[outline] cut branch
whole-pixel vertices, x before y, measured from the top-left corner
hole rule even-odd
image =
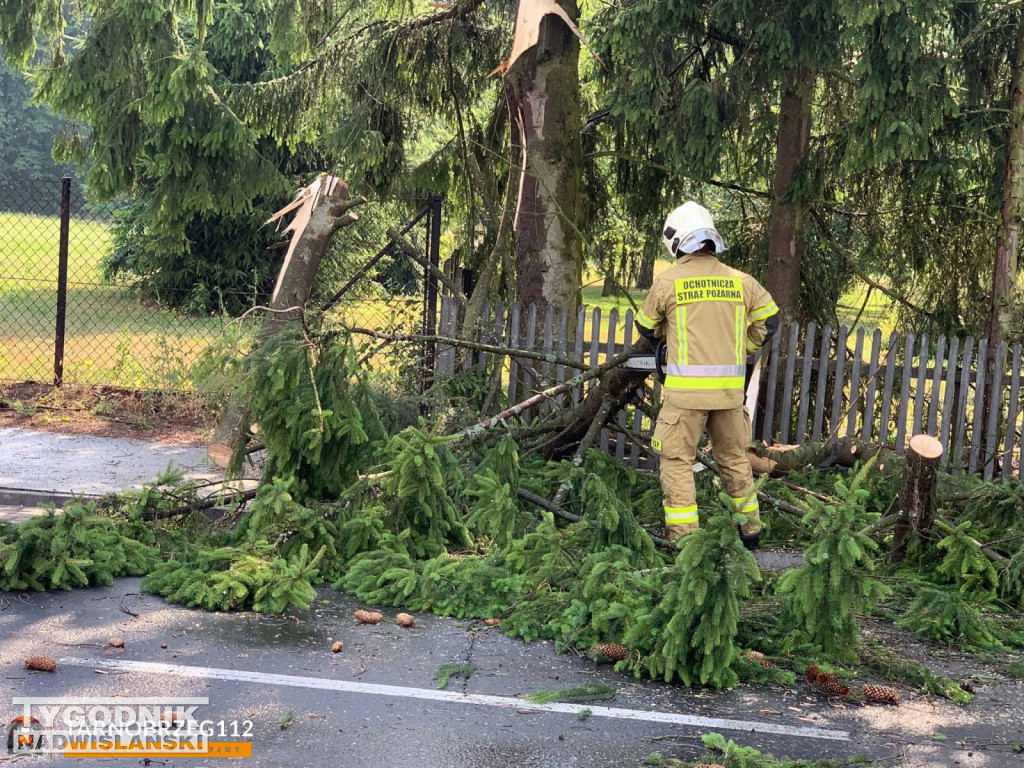
[[[605,399],[610,397],[612,404],[605,421],[611,418],[634,398],[634,393],[641,388],[650,372],[619,368],[617,364],[606,369],[607,375],[601,375],[599,386],[593,387],[573,414],[572,419],[554,436],[536,447],[537,451],[547,458],[556,459],[566,456],[586,435],[592,423],[603,409]],[[629,351],[619,356],[620,363],[635,353],[650,353],[650,347],[646,339],[641,338]]]
[[[231,501],[239,503],[254,499],[258,493],[258,487],[249,490],[215,494],[204,499],[197,500],[188,504],[167,510],[142,513],[141,518],[147,521],[166,519],[180,516],[198,511],[202,511],[216,507],[227,501]]]
[[[555,516],[572,523],[582,522],[583,518],[565,510],[540,496],[522,488],[517,488],[517,496],[551,513]],[[676,545],[666,539],[648,533],[651,539],[658,547],[672,551],[677,551]]]
[[[607,419],[613,404],[611,398],[606,398],[598,415],[591,424],[590,428],[578,447],[573,458],[571,467],[575,469],[582,466],[586,453],[596,440],[604,423]],[[551,503],[556,507],[561,507],[572,486],[572,476],[570,472],[560,484]]]
[[[586,382],[599,377],[617,367],[630,358],[631,353],[625,352],[611,358],[601,365],[583,372],[561,384],[546,389],[507,409],[492,417],[451,435],[447,439],[454,441],[478,436],[548,400],[570,391]]]

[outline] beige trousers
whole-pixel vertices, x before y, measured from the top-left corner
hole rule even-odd
[[[751,468],[745,450],[752,434],[749,415],[744,407],[721,410],[689,410],[675,407],[665,399],[656,424],[651,446],[659,453],[667,538],[676,540],[697,530],[700,525],[694,476],[692,467],[701,435],[706,429],[711,438],[714,457],[719,469],[724,490],[730,497],[735,511],[746,515],[747,521],[742,527],[744,536],[756,534],[762,528]]]

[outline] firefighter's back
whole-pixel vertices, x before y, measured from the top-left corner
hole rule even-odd
[[[724,264],[710,254],[692,254],[680,258],[675,265],[659,275],[655,286],[669,310],[665,312],[666,372],[666,389],[686,392],[686,400],[689,408],[716,409],[735,407],[741,402],[746,353],[747,303],[749,276]]]

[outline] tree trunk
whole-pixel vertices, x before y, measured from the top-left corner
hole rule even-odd
[[[563,20],[552,12],[542,19],[538,44],[527,51],[513,64],[510,76],[524,150],[516,222],[516,255],[517,299],[525,305],[536,302],[540,318],[549,305],[566,309],[572,318],[576,313],[582,276],[582,259],[577,227],[580,206],[583,159],[580,132],[582,121],[581,96],[578,69],[579,41]],[[576,0],[565,0],[559,4],[574,22],[580,16]]]
[[[780,309],[786,323],[796,319],[800,296],[800,248],[803,231],[803,206],[800,200],[786,198],[799,170],[807,157],[810,131],[812,98],[816,73],[806,65],[800,64],[793,67],[788,74],[780,102],[775,173],[772,190],[773,196],[769,232],[769,259],[765,286]]]
[[[605,275],[602,288],[602,297],[605,298],[615,295],[616,289],[614,277],[611,271],[607,271]]]
[[[636,281],[636,289],[648,291],[653,285],[655,261],[660,243],[660,238],[649,238],[643,250]]]
[[[942,444],[933,437],[920,433],[911,439],[906,451],[903,478],[899,498],[901,521],[895,526],[890,556],[891,563],[900,563],[905,559],[911,534],[920,539],[929,534],[935,515],[936,500],[935,496],[939,462],[943,454]]]
[[[875,468],[879,473],[893,472],[893,465],[898,466],[901,460],[890,447],[868,442],[853,437],[845,437],[836,441],[810,442],[799,445],[788,445],[774,444],[767,447],[756,441],[747,447],[748,458],[755,473],[783,477],[792,472],[801,472],[810,467],[838,466],[853,467],[858,463],[877,458]]]
[[[1024,216],[1024,17],[1018,22],[1017,39],[1012,70],[1010,98],[1011,102],[1010,123],[1007,137],[1002,189],[1001,222],[994,262],[990,305],[985,331],[989,349],[994,353],[1000,343],[1012,333],[1011,325],[1015,283],[1019,253],[1021,221]],[[1003,363],[993,359],[995,365]]]
[[[274,215],[270,221],[276,221],[295,210],[295,214],[287,229],[293,232],[291,243],[280,271],[277,283],[261,329],[260,341],[264,341],[279,332],[288,323],[300,319],[311,294],[322,258],[325,253],[332,235],[339,229],[358,220],[351,209],[365,202],[364,198],[350,199],[349,188],[341,179],[322,173],[318,179],[301,191],[294,202]],[[249,418],[247,404],[233,395],[225,407],[208,448],[209,458],[219,466],[227,469],[245,442]]]
[[[288,229],[293,232],[293,238],[278,277],[270,305],[270,311],[264,321],[261,333],[263,339],[269,338],[278,332],[289,322],[300,318],[314,286],[320,263],[325,253],[332,235],[340,228],[355,222],[358,217],[348,211],[363,200],[351,201],[348,185],[339,178],[323,174],[300,193],[304,199]]]

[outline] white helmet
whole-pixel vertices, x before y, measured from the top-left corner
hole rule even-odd
[[[701,250],[705,241],[709,240],[714,243],[716,253],[723,253],[727,248],[716,228],[710,212],[696,202],[688,201],[670,213],[665,222],[663,236],[665,245],[672,256],[676,257]]]

